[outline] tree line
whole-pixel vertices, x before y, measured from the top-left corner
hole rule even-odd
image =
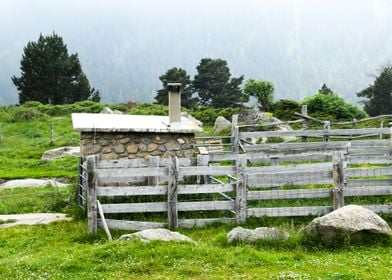
[[[157,103],[167,105],[168,101],[168,82],[177,82],[182,84],[182,106],[189,108],[201,107],[226,108],[243,108],[252,95],[257,101],[258,109],[262,111],[273,112],[284,117],[288,111],[296,109],[301,104],[307,104],[310,112],[317,109],[317,112],[323,112],[337,119],[357,118],[364,114],[360,107],[345,102],[340,96],[325,85],[314,95],[305,99],[300,103],[294,100],[274,100],[274,85],[270,81],[250,79],[246,81],[243,88],[244,76],[232,77],[228,63],[222,59],[202,58],[196,68],[197,73],[192,80],[183,68],[173,67],[159,77],[163,87],[158,90],[155,99]],[[21,73],[20,77],[13,76],[12,80],[18,90],[20,104],[30,101],[38,101],[44,104],[68,104],[84,100],[100,101],[100,92],[92,87],[83,71],[77,54],[69,54],[62,37],[53,32],[51,35],[44,36],[41,34],[36,42],[29,42],[23,50],[20,69]],[[372,84],[356,94],[360,98],[366,112],[371,116],[392,113],[392,65],[384,66]]]

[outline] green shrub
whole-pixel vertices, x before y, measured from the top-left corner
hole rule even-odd
[[[345,102],[343,98],[334,93],[324,94],[326,93],[316,93],[315,95],[305,98],[302,103],[303,104],[308,106],[308,113],[313,116],[323,119],[336,120],[352,120],[353,118],[360,119],[366,117],[367,115],[362,109],[355,105],[350,103]]]
[[[149,103],[140,103],[135,106],[135,107],[131,109],[128,113],[134,115],[162,115],[167,116],[168,114],[168,107],[164,105]]]
[[[11,108],[10,116],[10,120],[8,121],[15,122],[22,121],[39,120],[43,120],[47,118],[47,114],[43,113],[39,110],[33,107],[18,106]]]
[[[301,106],[297,101],[284,99],[279,99],[273,106],[273,110],[274,116],[281,120],[292,120],[294,117],[294,113],[296,112],[300,112],[301,110]]]

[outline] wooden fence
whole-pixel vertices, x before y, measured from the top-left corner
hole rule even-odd
[[[392,168],[386,165],[391,163],[390,155],[392,151],[390,146],[367,146],[345,146],[345,151],[333,151],[328,153],[300,155],[296,154],[279,154],[278,161],[275,153],[272,157],[266,153],[225,154],[226,158],[215,157],[219,154],[199,155],[197,159],[197,165],[192,165],[191,159],[164,158],[152,157],[148,160],[133,160],[101,161],[95,155],[87,158],[87,178],[88,184],[87,193],[88,227],[89,233],[96,233],[98,225],[104,228],[110,237],[109,228],[135,230],[166,227],[172,228],[201,226],[217,222],[244,222],[247,217],[276,216],[295,216],[322,215],[344,205],[344,197],[392,195]],[[130,213],[167,213],[166,221],[141,221],[107,218],[109,215]],[[300,206],[281,207],[275,203],[273,207],[265,206],[268,201],[298,201],[302,199],[308,200]],[[376,212],[392,213],[392,204],[364,206]],[[207,213],[208,218],[186,218],[180,216],[185,212]],[[384,164],[380,167],[355,168],[349,165],[356,163],[371,163]],[[141,202],[116,200],[115,198],[132,198],[145,196],[147,200]],[[218,161],[230,159],[235,164],[230,166],[220,166]],[[325,160],[315,163],[298,163],[298,160],[307,160],[316,158]],[[260,162],[273,164],[268,166],[258,166]],[[216,212],[220,212],[218,217],[212,217]],[[324,199],[321,206],[317,199]],[[373,156],[362,156],[370,152]],[[222,210],[227,216],[222,217]]]

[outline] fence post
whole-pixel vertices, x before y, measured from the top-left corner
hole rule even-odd
[[[54,141],[54,125],[53,120],[50,124],[50,144],[52,145]]]
[[[329,142],[330,138],[330,121],[325,121],[323,125],[323,127],[325,131],[327,134],[323,136],[323,141],[325,142]]]
[[[87,182],[88,186],[87,191],[87,207],[88,229],[88,233],[95,235],[97,234],[97,207],[96,186],[96,182],[97,178],[96,173],[98,155],[87,156]]]
[[[197,166],[208,166],[209,162],[209,155],[197,155]],[[207,175],[198,175],[197,178],[197,184],[207,184],[208,182],[208,180]]]
[[[236,164],[237,179],[236,188],[235,206],[236,218],[236,222],[238,223],[242,223],[246,221],[247,213],[247,189],[245,169],[247,165],[247,159],[246,154],[238,154]]]
[[[149,157],[149,167],[154,168],[159,168],[159,156],[153,156]],[[159,180],[158,176],[150,176],[152,177],[148,177],[148,185],[151,186],[157,186],[159,182]]]
[[[301,112],[301,113],[303,116],[307,116],[308,115],[307,112],[307,105],[302,105]],[[307,121],[309,121],[305,118],[303,118],[302,127],[303,130],[307,130],[308,128],[308,126]],[[307,142],[307,136],[302,136],[302,142]]]
[[[344,187],[346,182],[345,177],[343,160],[344,162],[344,156],[343,152],[339,151],[334,151],[333,154],[333,209],[335,210],[344,206]]]
[[[238,118],[238,114],[234,114],[232,117],[231,137],[232,147],[232,152],[237,153],[239,152],[239,135]]]
[[[167,206],[168,216],[168,226],[171,230],[178,227],[178,221],[177,198],[177,189],[179,177],[179,173],[178,175],[179,169],[178,158],[176,157],[171,157],[170,163],[169,166],[169,172],[168,189],[167,196],[168,202]]]

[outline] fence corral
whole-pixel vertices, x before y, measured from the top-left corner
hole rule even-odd
[[[232,151],[222,151],[220,143],[206,142],[210,145],[217,145],[220,149],[200,154],[196,160],[177,158],[165,158],[151,157],[147,159],[102,161],[95,156],[87,157],[87,202],[89,233],[95,233],[98,225],[104,228],[110,238],[110,229],[140,230],[148,228],[175,227],[195,227],[217,222],[244,222],[249,217],[322,215],[345,205],[345,200],[360,197],[387,196],[384,204],[362,205],[376,212],[392,213],[392,207],[390,197],[392,193],[392,162],[391,129],[383,127],[371,128],[331,129],[329,123],[320,130],[307,130],[309,119],[303,122],[303,129],[295,131],[263,131],[241,132],[234,116],[231,143]],[[273,137],[282,137],[293,136],[304,141],[318,137],[324,142],[306,142],[259,144],[247,144],[246,138]],[[143,219],[150,214],[154,216],[151,221]],[[388,140],[378,135],[389,135]],[[371,135],[376,135],[376,139],[369,139]]]

